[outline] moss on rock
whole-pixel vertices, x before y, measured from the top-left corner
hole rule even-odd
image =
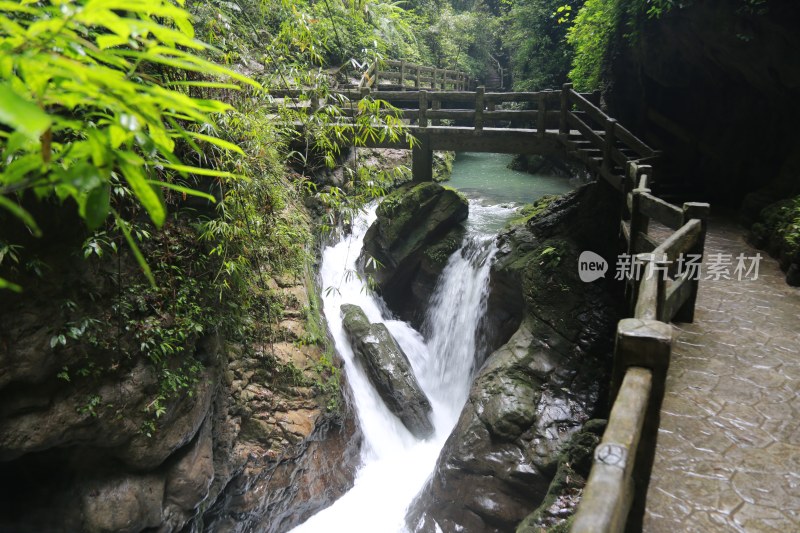
[[[558,456],[555,466],[556,472],[551,482],[546,495],[540,506],[524,519],[516,529],[516,533],[540,533],[544,531],[554,533],[569,530],[581,493],[590,472],[594,450],[598,443],[606,424],[605,420],[594,419],[585,423],[583,429],[573,435]]]

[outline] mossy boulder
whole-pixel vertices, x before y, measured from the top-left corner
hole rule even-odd
[[[460,246],[464,231],[462,224],[468,214],[468,204],[466,199],[456,191],[431,182],[406,184],[388,195],[377,209],[377,218],[365,235],[363,252],[360,261],[361,268],[375,280],[379,291],[390,308],[401,317],[417,325],[421,323],[430,296],[449,256]],[[382,265],[376,269],[369,260],[370,256]]]
[[[419,385],[406,355],[383,323],[371,324],[360,307],[346,303],[341,309],[344,327],[357,358],[363,366],[369,379],[391,412],[396,415],[410,432],[417,438],[426,438],[432,435],[434,430],[430,417],[431,407],[429,400]]]
[[[604,407],[617,316],[613,281],[603,279],[587,284],[578,277],[578,258],[582,250],[593,250],[614,264],[611,250],[615,249],[618,225],[618,197],[604,184],[598,182],[548,202],[499,237],[499,248],[490,281],[492,287],[486,315],[489,346],[495,348],[480,368],[458,421],[440,455],[433,475],[411,506],[406,522],[416,532],[455,531],[512,532],[552,494],[561,494],[558,478],[559,465],[573,438]],[[556,514],[561,521],[574,508],[565,504]]]

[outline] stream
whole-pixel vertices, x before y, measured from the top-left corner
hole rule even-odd
[[[364,438],[361,460],[353,488],[330,507],[313,516],[292,531],[299,533],[327,532],[386,533],[406,531],[404,519],[407,508],[433,471],[439,453],[456,422],[467,398],[475,370],[476,331],[486,306],[490,268],[496,249],[494,242],[497,233],[514,214],[515,208],[547,194],[563,193],[573,188],[565,178],[542,177],[507,169],[511,156],[497,154],[459,153],[456,158],[448,185],[460,190],[469,198],[470,213],[466,223],[467,233],[460,249],[450,257],[433,294],[423,329],[425,337],[405,322],[394,320],[380,298],[368,293],[360,279],[352,274],[367,230],[376,217],[374,204],[353,224],[352,232],[323,252],[321,272],[324,312],[350,384]],[[344,302],[360,306],[372,322],[384,322],[406,354],[419,383],[431,402],[435,435],[426,441],[417,440],[386,407],[356,360],[342,326],[340,307]]]

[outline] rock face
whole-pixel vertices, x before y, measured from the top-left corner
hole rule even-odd
[[[305,309],[309,304],[304,281],[271,281],[271,291],[287,304],[273,344],[262,346],[225,343],[214,334],[192,339],[189,351],[204,367],[189,390],[169,401],[165,412],[148,432],[142,428],[150,419],[145,409],[160,392],[155,369],[143,357],[121,362],[118,369],[107,368],[83,378],[74,372],[69,383],[55,376],[64,365],[77,365],[94,346],[71,341],[62,348],[52,347],[53,330],[64,321],[57,308],[59,285],[30,290],[24,306],[11,299],[0,305],[0,500],[0,531],[30,532],[53,531],[119,532],[200,530],[207,531],[286,531],[333,502],[351,487],[359,458],[361,437],[347,397],[336,411],[328,410],[313,382],[322,378],[316,369],[322,354],[321,346],[297,342],[307,337]],[[87,272],[87,279],[72,282],[82,287],[98,281]],[[73,272],[81,272],[81,264],[66,267]],[[102,361],[102,353],[94,353],[93,360]]]
[[[568,441],[591,417],[604,399],[616,317],[607,281],[584,283],[578,278],[577,259],[582,250],[591,249],[615,264],[610,252],[616,246],[618,197],[602,183],[588,185],[555,201],[523,223],[500,236],[500,251],[492,272],[492,288],[487,315],[494,345],[512,337],[489,356],[475,378],[468,400],[455,427],[442,450],[433,475],[411,507],[406,520],[414,532],[455,531],[510,532],[543,502],[558,468],[559,455]]]
[[[610,55],[606,100],[613,116],[664,153],[657,166],[658,182],[665,192],[678,192],[688,201],[710,201],[715,208],[722,203],[737,208],[746,193],[769,186],[746,204],[749,221],[763,208],[779,199],[800,193],[800,175],[796,170],[800,133],[796,126],[800,117],[800,57],[784,52],[800,47],[800,35],[796,30],[800,20],[800,12],[794,3],[775,1],[750,3],[721,0],[704,0],[677,4],[661,17],[618,18],[618,44]],[[637,41],[632,46],[629,37],[633,22]],[[783,176],[787,163],[795,167],[795,172]]]
[[[389,307],[402,318],[418,326],[422,321],[424,311],[439,275],[451,253],[461,245],[464,230],[460,223],[468,216],[468,204],[465,198],[453,190],[429,182],[417,184],[410,183],[399,188],[386,197],[377,209],[377,218],[365,236],[360,265],[376,282],[380,292]],[[381,263],[382,267],[375,269],[369,260],[370,256]]]
[[[370,324],[364,312],[358,306],[346,304],[342,306],[343,324],[356,355],[364,367],[371,382],[391,412],[395,414],[416,438],[427,438],[435,432],[430,419],[431,406],[428,399],[416,380],[407,357],[390,333],[384,324]]]

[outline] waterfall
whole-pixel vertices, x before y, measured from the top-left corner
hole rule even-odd
[[[461,248],[450,257],[432,297],[424,329],[428,340],[405,322],[388,319],[390,315],[381,299],[366,291],[366,284],[355,275],[357,258],[360,253],[365,232],[376,217],[374,205],[354,223],[352,232],[335,245],[324,249],[321,271],[324,311],[338,352],[346,362],[344,369],[353,392],[357,413],[364,437],[361,461],[353,488],[330,507],[315,515],[294,530],[299,533],[339,531],[373,533],[403,532],[406,509],[432,472],[440,451],[456,422],[467,397],[475,364],[476,332],[486,306],[490,265],[496,251],[493,236],[471,221],[480,218],[487,208],[471,202],[471,212],[467,235]],[[416,440],[387,408],[356,361],[342,326],[339,307],[345,303],[360,305],[371,322],[383,322],[406,353],[419,383],[431,402],[435,435],[427,441]]]

